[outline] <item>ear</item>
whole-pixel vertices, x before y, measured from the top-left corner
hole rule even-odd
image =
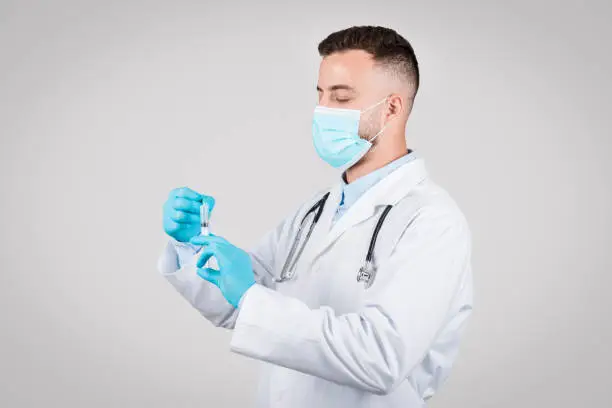
[[[392,94],[389,98],[389,103],[388,101],[389,109],[387,114],[387,118],[390,119],[395,116],[399,116],[406,107],[402,97],[396,94]]]
[[[396,94],[391,94],[388,99],[386,112],[384,119],[387,124],[394,121],[400,117],[405,114],[404,111],[406,107],[404,99],[400,95]]]

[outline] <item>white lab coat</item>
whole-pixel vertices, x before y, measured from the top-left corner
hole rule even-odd
[[[350,407],[420,408],[446,378],[457,353],[459,339],[472,308],[471,237],[465,218],[450,196],[429,178],[422,159],[417,158],[392,172],[363,194],[335,224],[330,223],[341,198],[341,183],[333,187],[322,214],[297,265],[295,279],[277,284],[271,278],[278,276],[303,216],[323,194],[317,194],[265,236],[258,246],[250,252],[257,281],[244,295],[238,310],[225,301],[218,288],[197,276],[194,264],[179,266],[174,245],[170,241],[159,260],[159,271],[192,306],[215,325],[233,330],[230,350],[263,361],[255,407],[329,408]],[[378,271],[371,287],[367,289],[355,278],[365,259],[373,229],[386,204],[394,205],[380,230],[375,252]]]

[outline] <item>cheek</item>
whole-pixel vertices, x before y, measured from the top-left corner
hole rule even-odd
[[[363,118],[360,120],[359,129],[359,135],[366,138],[371,135],[371,134],[375,128],[373,121],[371,117],[366,117],[368,118]]]

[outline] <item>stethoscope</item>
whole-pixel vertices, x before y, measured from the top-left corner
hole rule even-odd
[[[301,221],[295,238],[293,242],[286,260],[281,271],[280,277],[275,279],[276,282],[284,282],[293,279],[295,275],[295,266],[303,251],[310,237],[315,226],[321,217],[326,201],[330,194],[329,191],[312,206],[304,216]],[[376,266],[373,260],[375,246],[378,235],[384,221],[393,205],[387,205],[379,218],[372,235],[364,263],[360,268],[357,274],[357,282],[365,282],[365,288],[369,288],[373,283],[377,270]],[[298,245],[301,239],[307,219],[314,214],[314,217],[311,223],[304,241],[298,250]]]

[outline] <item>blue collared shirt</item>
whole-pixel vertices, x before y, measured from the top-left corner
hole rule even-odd
[[[334,224],[368,189],[369,189],[396,169],[401,166],[416,158],[415,154],[412,150],[408,150],[408,154],[405,155],[370,173],[364,176],[363,176],[351,183],[347,183],[344,179],[344,173],[342,179],[342,196],[340,204],[333,220]]]

